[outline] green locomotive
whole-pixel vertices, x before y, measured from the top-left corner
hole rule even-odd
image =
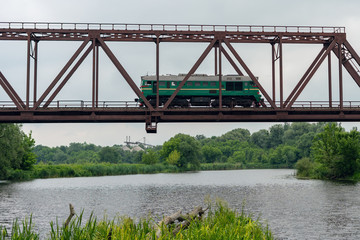
[[[170,106],[184,107],[195,106],[206,106],[219,107],[219,76],[202,74],[193,74],[178,93],[172,102]],[[259,106],[262,99],[258,88],[249,76],[231,75],[224,75],[222,78],[222,105],[228,107],[242,106],[243,107]],[[176,89],[185,76],[185,74],[180,74],[178,75],[163,75],[159,76],[159,106],[165,104],[168,99]],[[142,76],[141,79],[141,88],[140,88],[147,100],[154,106],[156,105],[156,99],[157,85],[156,76],[152,75],[153,76]],[[144,102],[140,99],[141,107]]]

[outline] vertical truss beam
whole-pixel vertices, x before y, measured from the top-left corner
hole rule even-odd
[[[61,78],[70,67],[83,50],[86,46],[90,40],[90,38],[87,38],[81,45],[67,63],[45,91],[39,99],[34,106],[34,109],[37,109],[47,96],[53,89],[59,81]]]
[[[143,100],[145,105],[151,110],[149,111],[154,111],[154,109],[152,105],[150,103],[145,97],[138,87],[134,82],[130,76],[127,72],[113,53],[101,37],[100,36],[97,38],[100,44],[100,45],[109,58],[113,63],[118,70],[122,75],[132,89],[136,94],[137,96]]]
[[[159,87],[160,71],[159,66],[160,62],[159,57],[160,59],[160,48],[159,50],[160,45],[159,34],[156,39],[156,109],[159,109],[160,102],[159,95]]]
[[[339,73],[339,95],[340,105],[340,109],[343,109],[343,74],[342,67],[343,62],[342,47],[341,48],[342,44],[341,42],[338,42],[338,51],[339,59],[338,57]]]
[[[271,43],[272,48],[271,46],[272,63],[272,95],[273,99],[272,99],[275,103],[276,99],[276,90],[275,92],[276,86],[276,81],[275,68],[276,56],[275,43]]]
[[[345,68],[360,88],[360,58],[358,54],[355,51],[347,40],[346,39],[343,43],[342,47],[342,51],[340,51],[341,55],[339,55],[339,51],[338,50],[337,52],[335,47],[333,51],[338,58],[342,58],[342,63]]]
[[[320,52],[317,57],[308,69],[303,77],[299,82],[288,98],[287,102],[289,99],[289,103],[286,105],[287,109],[290,109],[291,107],[310,80],[320,66],[324,60],[332,50],[335,46],[336,42],[337,41],[333,40],[330,45],[324,47]]]
[[[328,87],[329,93],[328,91],[329,99],[329,106],[331,109],[332,105],[332,80],[331,63],[331,53],[329,53],[328,56]]]
[[[218,42],[219,58],[219,108],[221,111],[222,107],[222,87],[223,89],[222,84],[222,59],[221,55],[222,57],[221,51],[222,53],[222,47],[221,42],[223,41],[219,40]]]
[[[299,91],[300,86],[303,84],[306,78],[309,74],[312,69],[314,69],[314,67],[326,50],[326,46],[324,46],[320,51],[314,60],[304,74],[300,80],[292,91],[288,97],[285,102],[285,106],[287,106],[287,105],[292,98],[293,98],[297,91]]]
[[[224,40],[224,41],[226,45],[238,61],[248,75],[252,79],[266,99],[270,104],[273,108],[277,108],[274,102],[269,96],[258,80],[256,78],[254,75],[241,58],[236,51],[232,46],[228,40]]]
[[[99,78],[99,48],[96,39],[93,39],[92,47],[93,55],[93,61],[92,84],[92,106],[93,108],[98,107],[98,96]]]
[[[279,62],[279,69],[280,91],[280,108],[282,109],[284,108],[283,93],[283,49],[282,36],[280,36],[279,41]]]
[[[70,71],[50,97],[44,105],[45,108],[48,107],[57,95],[65,85],[74,73],[82,63],[91,51],[93,47],[90,45],[88,48],[80,58],[78,61]]]
[[[186,82],[190,77],[197,69],[209,53],[214,46],[217,41],[218,40],[214,38],[212,41],[205,50],[193,66],[182,81],[180,83],[174,92],[165,104],[163,109],[167,109],[170,104]]]
[[[34,105],[37,100],[37,77],[38,61],[38,42],[39,41],[35,40],[34,53],[33,60],[34,58],[34,73],[33,78],[34,84],[33,95],[33,99]]]

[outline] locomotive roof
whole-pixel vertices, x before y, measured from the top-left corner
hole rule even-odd
[[[189,81],[219,81],[219,75],[215,75],[197,74],[192,74],[188,80]],[[222,77],[222,81],[241,81],[239,82],[246,81],[252,81],[250,77],[249,76],[231,75],[223,75]],[[181,81],[185,78],[186,74],[172,75],[168,74],[170,75],[160,75],[159,78],[160,81]],[[148,75],[146,76],[142,76],[141,79],[143,80],[152,81],[156,81],[156,75]]]

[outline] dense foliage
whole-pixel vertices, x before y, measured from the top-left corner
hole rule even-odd
[[[0,124],[0,179],[6,179],[15,172],[25,170],[29,170],[36,162],[36,156],[32,151],[36,142],[32,139],[31,134],[27,135],[21,130],[21,125],[15,124]]]
[[[85,224],[82,219],[83,214],[80,214],[73,219],[67,227],[56,222],[50,223],[51,229],[48,239],[54,240],[61,239],[78,240],[115,239],[161,239],[165,240],[169,239],[242,239],[244,240],[257,239],[267,240],[274,239],[270,230],[262,225],[258,220],[254,220],[251,216],[243,212],[239,213],[232,210],[224,204],[218,203],[215,207],[211,207],[206,217],[192,220],[187,229],[183,228],[174,236],[172,233],[174,226],[162,226],[161,236],[157,238],[156,233],[158,227],[155,221],[151,219],[141,219],[136,221],[127,217],[119,217],[110,221],[109,219],[98,220],[92,214]],[[40,236],[34,228],[31,220],[26,220],[20,225],[17,221],[13,224],[12,231],[12,236],[8,237],[8,230],[0,227],[0,240],[11,239],[40,239]]]
[[[208,138],[202,135],[193,137],[185,134],[178,134],[166,141],[163,145],[143,151],[130,151],[126,150],[120,145],[103,147],[92,144],[84,143],[72,143],[68,146],[61,146],[52,148],[39,145],[35,147],[34,152],[37,156],[38,163],[57,164],[82,163],[141,163],[150,165],[157,164],[173,165],[183,170],[192,169],[199,169],[201,163],[228,163],[240,165],[244,168],[292,168],[299,159],[310,156],[310,149],[314,136],[323,130],[324,123],[311,124],[309,123],[293,123],[291,124],[280,124],[272,126],[269,130],[261,130],[252,134],[247,129],[235,129],[218,137],[212,137]]]
[[[346,132],[340,125],[333,123],[326,125],[323,131],[316,135],[312,144],[310,158],[303,158],[297,162],[296,167],[298,170],[298,176],[325,179],[339,179],[350,178],[359,170],[360,152],[360,134],[355,128],[349,132]]]
[[[22,133],[19,125],[2,125],[17,129],[19,134],[10,134],[13,146],[6,149],[12,149],[1,152],[6,155],[2,161],[7,161],[0,170],[5,173],[1,174],[2,179],[25,179],[43,177],[95,176],[155,172],[161,171],[172,172],[191,170],[205,170],[257,168],[293,168],[300,158],[304,163],[307,159],[314,159],[310,156],[314,153],[313,140],[315,136],[319,137],[326,123],[293,123],[291,124],[280,124],[274,125],[267,130],[263,129],[252,134],[246,129],[235,129],[220,136],[206,137],[200,134],[194,137],[184,134],[177,134],[162,145],[147,149],[142,146],[136,147],[118,145],[102,147],[87,143],[72,143],[67,146],[49,147],[40,145],[33,147],[34,141],[31,137]],[[37,164],[32,168],[35,154]],[[19,169],[5,172],[4,169]],[[353,169],[348,166],[341,166],[344,168]],[[21,170],[32,169],[30,172]],[[344,149],[337,151],[349,151]],[[297,165],[302,167],[301,162]],[[349,138],[347,142],[351,145]]]

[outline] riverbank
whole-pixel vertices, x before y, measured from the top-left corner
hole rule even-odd
[[[60,164],[56,165],[52,164],[40,164],[34,165],[32,169],[28,170],[14,170],[10,172],[7,180],[16,181],[24,181],[33,179],[52,178],[75,177],[109,176],[121,175],[142,174],[167,173],[175,173],[191,171],[228,170],[251,169],[267,169],[274,168],[274,166],[258,165],[244,166],[243,164],[235,163],[202,163],[198,169],[190,169],[178,168],[177,166],[166,164],[155,164],[151,165],[143,164],[130,164],[124,163],[120,164],[102,163],[86,163],[82,164]],[[285,166],[278,165],[279,168],[285,168]]]
[[[167,226],[163,224],[159,229],[158,225],[151,217],[146,219],[134,220],[128,217],[117,217],[112,220],[105,219],[99,220],[91,214],[89,219],[84,225],[83,212],[74,218],[68,225],[50,222],[51,229],[46,239],[56,240],[61,239],[85,239],[89,240],[106,239],[177,239],[265,239],[267,240],[274,239],[270,230],[259,222],[243,211],[239,213],[229,208],[225,203],[217,202],[215,206],[209,206],[209,210],[205,217],[192,219],[187,227],[182,226],[175,235],[174,232],[176,226],[173,224]],[[6,228],[0,228],[0,240],[15,239],[41,239],[45,238],[34,230],[32,219],[30,218],[20,223],[16,220],[11,228],[12,236]]]

